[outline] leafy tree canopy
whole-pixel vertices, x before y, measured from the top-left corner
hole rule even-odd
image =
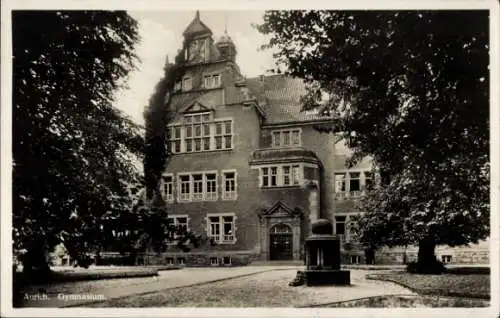
[[[276,49],[275,57],[288,74],[306,79],[310,86],[305,107],[316,107],[322,94],[326,92],[329,96],[328,109],[335,118],[333,127],[323,127],[343,137],[354,153],[349,164],[353,165],[362,158],[371,155],[380,171],[384,182],[361,201],[361,209],[368,212],[360,221],[358,234],[361,240],[368,243],[391,245],[425,243],[432,254],[435,244],[459,245],[485,238],[489,231],[489,83],[488,29],[489,17],[487,11],[355,11],[267,11],[264,16],[264,23],[256,27],[271,38],[265,48]]]
[[[134,53],[134,47],[138,41],[137,24],[125,11],[14,11],[12,15],[13,37],[13,224],[14,249],[27,251],[24,260],[25,269],[47,268],[43,255],[46,251],[60,242],[64,242],[70,254],[77,258],[103,241],[99,226],[108,214],[118,215],[131,209],[127,186],[140,181],[140,177],[133,163],[134,155],[142,154],[143,142],[140,129],[113,105],[116,90],[124,85],[124,81],[138,60]]]

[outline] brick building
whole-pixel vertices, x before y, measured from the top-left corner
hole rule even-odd
[[[198,12],[184,32],[185,73],[177,81],[174,92],[169,96],[171,108],[176,114],[168,126],[169,148],[172,154],[164,174],[161,188],[170,218],[177,224],[203,236],[211,238],[217,243],[213,246],[204,245],[187,253],[176,250],[175,242],[166,254],[150,255],[149,263],[177,263],[195,266],[247,264],[254,261],[286,260],[298,262],[302,260],[304,239],[308,234],[311,221],[324,217],[331,220],[336,234],[345,242],[350,242],[350,217],[360,212],[355,210],[354,203],[374,181],[371,163],[368,159],[348,171],[345,165],[349,152],[341,141],[337,142],[332,134],[318,132],[313,125],[329,121],[328,116],[323,116],[318,112],[301,112],[301,97],[305,91],[305,85],[301,80],[279,75],[245,78],[236,63],[237,49],[227,33],[215,41],[212,32],[201,20]],[[344,263],[365,263],[364,251],[356,244],[343,244]],[[402,251],[381,252],[374,260],[379,263],[403,261]]]

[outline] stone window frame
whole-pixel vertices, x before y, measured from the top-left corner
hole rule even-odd
[[[204,73],[203,76],[203,87],[206,89],[211,89],[220,88],[222,85],[222,77],[220,73],[216,72],[214,73]],[[207,85],[207,79],[211,79],[209,80],[213,83],[211,85]],[[218,78],[218,80],[214,80],[217,78]]]
[[[271,130],[271,148],[281,148],[298,147],[302,147],[302,127],[296,128],[287,128],[281,129]],[[286,135],[288,135],[288,145],[284,144]],[[295,143],[296,138],[294,134],[297,134],[298,138],[297,143]]]
[[[350,255],[350,263],[353,264],[360,264],[361,262],[361,256],[359,255]],[[353,262],[353,257],[356,261]]]
[[[221,171],[221,176],[222,180],[221,184],[222,190],[222,200],[226,200],[231,201],[237,200],[238,194],[238,174],[236,169],[226,169]],[[226,189],[226,181],[227,183],[226,174],[233,173],[234,175],[234,191],[227,192]]]
[[[335,213],[333,216],[333,223],[332,221],[333,230],[334,234],[339,236],[342,242],[347,242],[352,241],[353,233],[351,233],[351,226],[354,222],[351,217],[353,216],[357,216],[363,214],[363,212],[346,212],[342,213]],[[345,217],[344,221],[338,223],[344,223],[344,234],[337,234],[337,217]]]
[[[218,257],[210,257],[210,266],[219,266],[219,261]],[[215,262],[212,261],[216,260],[215,261]]]
[[[178,221],[176,221],[180,218],[185,218],[186,220],[186,224],[185,222],[186,227],[186,231],[189,231],[189,223],[191,219],[188,214],[169,214],[167,217],[167,219],[173,219],[174,221],[174,226],[177,225]],[[168,245],[174,245],[178,243],[178,242],[176,239],[177,235],[175,233],[174,236],[172,239],[172,241],[168,242]]]
[[[190,202],[213,201],[218,201],[218,170],[207,170],[205,171],[193,171],[183,172],[177,173],[177,181],[179,186],[177,188],[177,202],[183,203],[184,202]],[[194,198],[194,175],[202,175],[202,189],[201,196]],[[182,192],[182,183],[181,178],[187,176],[189,177],[189,192],[188,196],[184,196]],[[215,175],[215,178],[209,180],[211,181],[215,180],[215,192],[208,192],[208,180],[207,175]]]
[[[188,114],[184,115],[181,121],[174,123],[168,125],[170,139],[169,141],[170,153],[175,154],[198,153],[218,151],[228,151],[234,149],[234,140],[235,136],[234,127],[234,121],[233,117],[213,118],[212,112],[203,111],[195,114]],[[180,139],[175,132],[180,128]],[[200,135],[195,132],[199,125],[200,129]],[[217,129],[218,124],[222,128],[218,134]],[[194,121],[199,116],[201,115],[199,123]],[[199,149],[196,148],[198,139],[200,145]],[[220,147],[218,147],[218,140],[220,140]],[[208,124],[208,135],[206,128]],[[188,130],[190,134],[188,137]]]
[[[182,91],[184,91],[184,92],[192,90],[193,88],[192,84],[193,80],[191,76],[184,76],[182,79]]]
[[[365,169],[348,169],[338,170],[334,171],[334,184],[335,198],[338,200],[342,200],[348,198],[356,198],[362,196],[366,191],[366,173],[372,174],[369,180],[372,180],[372,184],[374,184],[374,174],[371,168]],[[351,174],[359,172],[359,191],[350,191]],[[340,182],[343,182],[343,187],[344,191],[339,190],[339,186]],[[340,175],[344,176],[342,180],[339,179],[338,176],[342,176]]]
[[[213,241],[217,244],[235,244],[237,241],[237,228],[236,224],[237,218],[236,213],[208,213],[204,219],[206,226],[206,233],[208,238],[211,238],[215,235],[211,235],[211,226],[212,222],[210,220],[211,217],[218,217],[219,219],[218,223],[212,223],[215,224],[219,224],[219,239]],[[233,240],[225,240],[224,237],[224,217],[232,217],[232,234]]]
[[[175,191],[174,186],[175,182],[175,178],[173,173],[163,173],[162,175],[161,192],[166,202],[173,202],[175,197]],[[167,191],[170,192],[172,193],[166,193],[166,191],[169,187],[171,191]],[[170,181],[167,182],[165,179],[170,177]]]
[[[304,163],[281,163],[279,164],[272,164],[260,165],[258,166],[259,172],[259,188],[266,189],[278,188],[289,187],[298,187],[302,185],[304,181]],[[289,174],[290,184],[285,184],[285,176],[283,172],[285,167],[289,167],[290,172]],[[275,176],[271,173],[272,168],[276,168],[276,185],[271,184],[272,177]],[[266,177],[267,179],[267,185],[263,185],[265,184]],[[294,176],[297,176],[297,180],[294,180]]]

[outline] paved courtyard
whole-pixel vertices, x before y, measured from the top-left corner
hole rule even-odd
[[[413,295],[411,291],[393,283],[369,280],[365,279],[366,274],[381,271],[351,270],[351,286],[339,287],[332,286],[324,287],[291,287],[286,284],[295,277],[297,271],[304,267],[276,266],[249,266],[245,267],[221,268],[187,268],[179,270],[160,271],[158,277],[113,279],[54,284],[50,285],[31,286],[24,291],[26,295],[46,294],[42,299],[26,299],[23,306],[44,307],[88,306],[103,307],[119,307],[162,306],[171,307],[238,306],[305,306],[382,295],[398,294]],[[261,291],[261,298],[247,294],[252,290]],[[233,299],[241,292],[243,304]],[[270,293],[281,293],[275,297],[263,296]],[[90,299],[78,299],[80,294]],[[103,302],[94,302],[101,299]]]

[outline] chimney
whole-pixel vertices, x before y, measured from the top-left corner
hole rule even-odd
[[[265,77],[264,74],[261,74],[259,77],[260,81],[263,82],[264,82]]]

